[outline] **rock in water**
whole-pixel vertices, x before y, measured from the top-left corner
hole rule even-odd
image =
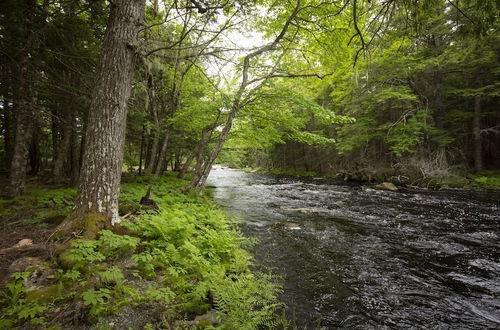
[[[382,182],[382,183],[375,186],[375,188],[383,190],[396,191],[398,191],[398,189],[393,183],[389,182]]]
[[[301,228],[298,223],[290,222],[277,222],[272,225],[272,228],[278,229],[293,230],[297,230],[301,229]]]

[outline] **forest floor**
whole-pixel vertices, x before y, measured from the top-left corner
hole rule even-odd
[[[158,209],[144,208],[139,202],[149,183],[148,178],[126,175],[122,180],[122,191],[120,199],[120,213],[124,224],[117,230],[102,230],[93,241],[76,236],[64,244],[53,235],[56,228],[71,211],[76,189],[44,184],[35,178],[22,196],[8,200],[0,200],[0,275],[0,328],[64,328],[89,329],[97,328],[120,329],[126,328],[145,329],[158,327],[186,329],[211,327],[223,324],[231,328],[252,328],[272,320],[278,305],[275,301],[280,289],[276,281],[267,275],[250,271],[252,257],[245,250],[251,243],[242,237],[238,230],[208,196],[195,192],[184,194],[179,191],[186,183],[169,176],[160,179],[154,184],[152,198],[158,205]],[[59,251],[66,244],[64,252]]]

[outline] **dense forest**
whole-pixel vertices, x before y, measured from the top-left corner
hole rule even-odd
[[[224,274],[239,273],[233,262],[250,259],[240,247],[238,235],[227,228],[209,201],[200,197],[214,164],[286,173],[311,173],[372,182],[388,181],[415,186],[432,182],[473,182],[495,185],[500,167],[500,64],[499,3],[494,0],[341,0],[337,1],[301,0],[288,1],[210,0],[153,1],[139,0],[3,0],[0,4],[0,162],[4,216],[34,203],[33,187],[60,189],[36,198],[55,200],[63,217],[49,237],[63,243],[57,253],[60,266],[74,250],[72,261],[61,278],[61,282],[85,278],[93,289],[81,295],[93,318],[105,313],[99,308],[111,299],[109,290],[98,286],[85,265],[77,262],[98,263],[139,246],[151,253],[135,254],[143,278],[153,278],[149,255],[170,247],[181,268],[172,271],[190,295],[186,300],[205,306],[200,310],[186,308],[188,316],[205,313],[209,291],[221,305],[232,297],[221,297]],[[227,242],[206,255],[218,261],[217,280],[212,275],[193,290],[194,279],[181,277],[182,252],[196,254],[197,271],[203,270],[199,243],[162,247],[160,224],[130,223],[126,220],[155,209],[182,212],[186,197],[197,211],[185,214],[186,219],[204,217],[199,202],[216,214],[206,219],[206,228],[219,228]],[[10,326],[21,320],[39,322],[40,311],[25,301],[9,311]],[[195,224],[175,223],[167,234],[196,238]],[[123,276],[97,269],[103,279],[117,287]],[[241,275],[249,290],[231,287],[251,298],[258,283]],[[271,309],[252,311],[255,322],[267,320]],[[236,316],[228,316],[226,322],[236,328],[247,310]],[[143,246],[136,237],[138,232],[152,241]],[[172,294],[158,289],[150,295],[166,297]],[[270,287],[265,301],[272,301],[276,287]],[[123,286],[113,297],[130,295]],[[127,229],[115,230],[125,218]],[[35,308],[23,317],[21,311],[29,307]],[[260,278],[261,285],[273,285]],[[174,175],[183,181],[172,181]]]

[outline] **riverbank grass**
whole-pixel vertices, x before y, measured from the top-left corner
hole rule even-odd
[[[29,189],[25,195],[12,200],[0,201],[2,221],[24,228],[24,239],[31,239],[36,247],[47,250],[33,255],[2,245],[3,255],[26,267],[14,269],[0,296],[1,319],[0,328],[37,327],[58,329],[87,323],[99,328],[201,328],[254,329],[260,325],[272,323],[279,305],[275,301],[281,289],[272,276],[249,271],[253,257],[244,249],[250,244],[207,195],[181,193],[179,189],[187,183],[167,176],[157,181],[153,187],[152,199],[159,205],[157,210],[145,209],[138,202],[147,188],[147,180],[142,178],[125,177],[120,201],[123,223],[117,229],[100,231],[94,240],[77,236],[68,242],[51,242],[50,232],[70,211],[75,191],[71,189]],[[37,230],[43,238],[37,238]]]

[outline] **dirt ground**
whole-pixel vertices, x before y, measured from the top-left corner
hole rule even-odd
[[[46,248],[49,239],[54,230],[56,225],[47,223],[39,224],[29,224],[24,221],[33,217],[33,210],[28,209],[24,209],[8,216],[0,216],[0,281],[5,276],[10,265],[16,260],[22,257],[40,257],[47,260],[51,257],[49,249]],[[31,245],[20,248],[12,248],[23,239],[31,239]],[[7,179],[5,175],[0,175],[0,187],[5,187],[7,183]],[[9,202],[5,207],[9,208]]]

